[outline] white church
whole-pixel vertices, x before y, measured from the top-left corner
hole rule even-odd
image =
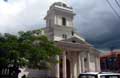
[[[100,55],[99,51],[94,48],[93,46],[86,42],[84,38],[83,38],[75,31],[73,22],[74,20],[75,12],[74,14],[73,8],[61,2],[57,2],[53,4],[52,4],[47,12],[47,14],[45,18],[46,22],[46,27],[42,29],[42,34],[44,34],[51,40],[55,41],[57,46],[64,50],[63,54],[59,56],[56,56],[56,59],[59,60],[59,63],[55,64],[52,69],[47,72],[50,78],[77,78],[80,73],[83,72],[87,72],[92,71],[90,72],[100,71],[100,61],[99,57]],[[29,71],[28,72],[29,74]]]

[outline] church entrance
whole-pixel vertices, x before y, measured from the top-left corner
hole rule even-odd
[[[60,78],[63,78],[63,74],[62,70],[63,66],[62,63],[62,59],[60,59]]]
[[[66,72],[67,78],[70,78],[70,70],[71,72],[70,67],[70,62],[67,58],[66,63]],[[62,58],[60,61],[60,78],[63,78],[63,67]]]
[[[71,72],[70,67],[70,62],[67,58],[66,62],[67,64],[66,63],[67,71],[67,78],[70,78],[70,70]]]

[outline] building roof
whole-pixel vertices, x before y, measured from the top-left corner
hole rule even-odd
[[[92,54],[93,53],[97,55],[101,54],[100,53],[99,51],[90,45],[83,41],[79,39],[78,38],[76,42],[72,42],[71,39],[77,39],[74,37],[72,38],[60,41],[58,41],[57,40],[56,45],[63,49],[69,50],[75,52],[73,51],[78,52],[88,52],[89,50]],[[90,51],[90,50],[91,50],[91,51]]]
[[[101,58],[114,56],[120,55],[120,52],[116,51],[112,51],[114,52],[101,53]]]
[[[67,8],[72,9],[72,7],[65,3],[61,2],[57,2],[53,3],[50,7],[51,8],[55,6],[57,6]]]

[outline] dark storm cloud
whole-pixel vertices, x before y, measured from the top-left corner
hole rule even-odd
[[[89,42],[93,44],[95,47],[104,49],[107,48],[113,47],[116,48],[120,48],[120,18],[116,15],[115,14],[111,8],[109,6],[105,0],[91,0],[91,2],[88,2],[88,0],[82,0],[82,2],[75,2],[72,4],[77,6],[74,6],[75,10],[77,13],[76,17],[75,18],[75,25],[76,25],[78,30],[83,37]],[[117,13],[119,9],[120,11],[120,7],[118,10],[117,8]]]
[[[30,0],[27,2],[26,2],[27,0],[11,0],[8,2],[7,3],[0,0],[0,20],[3,22],[0,22],[0,32],[4,33],[5,32],[12,32],[14,33],[21,30],[26,30],[37,29],[45,26],[45,22],[43,19],[49,7],[53,2],[60,1],[69,1],[71,6],[72,6],[75,11],[76,14],[75,19],[75,26],[78,32],[79,31],[81,35],[82,36],[89,42],[92,43],[95,47],[100,48],[107,48],[111,47],[120,48],[120,19],[113,11],[109,6],[106,1],[107,0],[43,0],[41,3],[41,0]],[[116,4],[114,0],[109,0],[112,4],[112,5],[115,9],[120,16],[120,9]],[[119,2],[120,4],[120,1]]]

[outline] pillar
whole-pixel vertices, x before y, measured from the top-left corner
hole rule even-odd
[[[59,67],[60,69],[59,64],[59,62],[56,64],[55,68],[56,72],[55,70],[55,77],[58,78],[59,78],[60,74],[59,70],[60,71]],[[58,61],[59,61],[59,57],[57,54],[56,59]]]
[[[73,78],[77,78],[77,61],[78,57],[77,59],[77,53],[74,53],[73,57],[74,55],[73,62]]]
[[[78,53],[78,59],[77,57],[78,61],[77,68],[78,76],[81,72],[81,62],[80,53]]]
[[[75,61],[74,66],[74,77],[72,78],[77,78],[77,63]]]
[[[83,73],[84,71],[85,73],[85,69],[84,60],[84,56],[81,56],[81,65],[82,69],[81,67]]]
[[[98,72],[102,71],[100,69],[100,58],[96,56],[95,63],[96,68],[95,68],[97,72]]]
[[[73,60],[72,60],[70,68],[71,69],[71,73],[70,78],[73,78]]]
[[[91,71],[90,65],[90,61],[91,57],[90,59],[90,53],[87,54],[87,59],[88,65],[87,70],[88,72]]]
[[[63,78],[67,78],[66,72],[67,74],[66,65],[66,52],[63,52],[63,57],[62,55],[63,61],[62,65],[63,63]]]

